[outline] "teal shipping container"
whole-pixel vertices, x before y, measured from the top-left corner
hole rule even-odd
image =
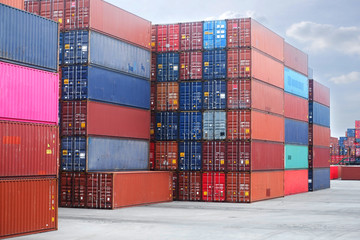
[[[304,169],[308,168],[308,146],[295,145],[285,144],[285,169]]]

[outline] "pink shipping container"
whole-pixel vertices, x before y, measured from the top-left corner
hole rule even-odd
[[[59,76],[58,74],[30,68],[2,62],[0,62],[0,120],[22,121],[39,123],[58,124],[58,108]]]
[[[294,70],[301,73],[306,76],[308,75],[308,55],[300,50],[291,45],[286,42],[284,42],[284,62],[285,66],[289,67]]]
[[[360,120],[356,120],[355,123],[355,127],[356,129],[360,129]]]

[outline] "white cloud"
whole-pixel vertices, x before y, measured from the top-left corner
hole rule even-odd
[[[335,77],[330,78],[330,81],[334,82],[336,84],[346,84],[355,82],[360,81],[360,72],[356,72],[355,71],[348,73],[348,74]]]
[[[306,44],[308,49],[315,51],[324,50],[334,50],[351,55],[356,54],[360,55],[360,27],[337,27],[332,25],[315,23],[311,22],[304,21],[292,25],[287,29],[286,34],[289,37],[293,38],[302,43]]]
[[[205,17],[205,21],[216,20],[232,19],[237,18],[249,18],[247,17],[253,18],[258,21],[263,23],[267,21],[265,17],[258,14],[254,11],[250,10],[248,10],[244,13],[232,11],[227,11],[223,13],[218,16],[214,16],[206,18]]]

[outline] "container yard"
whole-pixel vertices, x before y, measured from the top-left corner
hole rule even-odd
[[[314,238],[318,235],[351,239],[360,234],[354,217],[358,208],[360,171],[360,120],[355,120],[355,127],[347,129],[344,136],[332,138],[332,109],[330,88],[317,79],[309,65],[309,55],[252,17],[156,24],[103,0],[30,0],[0,1],[0,139],[0,239],[25,235],[23,239],[76,239],[88,234],[90,239],[119,236],[134,239],[152,238],[169,239],[176,230],[185,239],[202,238],[246,237],[252,239],[293,237],[295,233],[301,238]],[[344,226],[332,226],[338,217],[342,217]],[[237,229],[245,227],[253,233],[240,233]],[[250,224],[242,219],[250,219],[260,224]],[[201,228],[203,234],[194,233]]]

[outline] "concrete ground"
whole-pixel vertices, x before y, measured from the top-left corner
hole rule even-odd
[[[53,240],[63,240],[82,239],[86,240],[135,239],[168,239],[175,240],[180,239],[184,240],[191,239],[224,239],[228,240],[237,239],[283,239],[288,240],[303,239],[360,239],[360,181],[348,181],[332,180],[330,189],[289,196],[282,198],[248,204],[189,202],[174,202],[111,210],[77,209],[59,208],[59,230],[55,231],[16,238],[16,239]]]

